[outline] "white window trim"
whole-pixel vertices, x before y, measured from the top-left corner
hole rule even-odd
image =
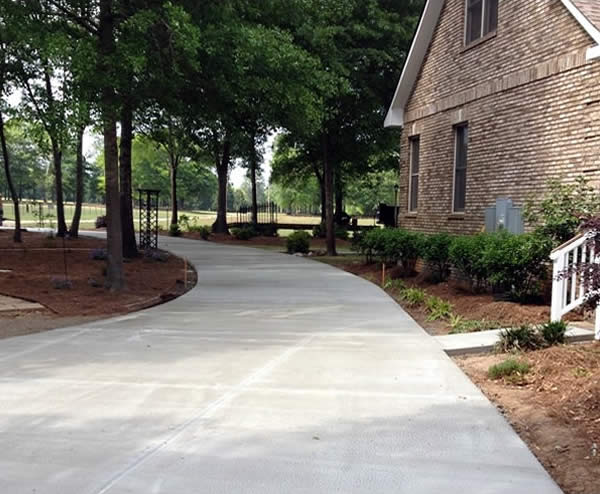
[[[466,198],[467,194],[465,182],[465,208],[461,211],[457,211],[455,208],[456,204],[455,197],[456,190],[457,166],[457,156],[458,134],[458,128],[465,127],[469,128],[469,121],[464,121],[453,126],[454,151],[453,164],[452,188],[451,205],[451,213],[454,215],[464,215],[466,211]],[[468,169],[468,142],[467,140],[467,171]],[[470,140],[470,131],[468,136]]]
[[[408,202],[407,208],[408,214],[414,214],[418,212],[418,188],[417,191],[417,207],[414,209],[411,208],[412,204],[412,196],[413,164],[414,144],[415,140],[419,142],[419,171],[418,175],[420,179],[420,176],[420,135],[414,135],[409,137],[409,161]],[[420,180],[419,181],[419,186],[420,184]]]

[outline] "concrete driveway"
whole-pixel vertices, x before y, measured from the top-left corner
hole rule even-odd
[[[200,274],[197,288],[170,304],[132,315],[90,325],[0,341],[0,493],[5,494],[170,494],[413,493],[561,493],[554,483],[504,419],[431,339],[390,299],[374,285],[346,273],[308,260],[257,250],[169,238],[161,245],[192,260]]]

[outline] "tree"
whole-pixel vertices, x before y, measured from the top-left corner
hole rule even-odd
[[[13,239],[16,244],[22,242],[21,233],[21,226],[18,196],[12,178],[10,160],[5,131],[4,109],[5,103],[4,98],[9,93],[10,89],[11,78],[15,77],[14,69],[16,60],[14,49],[15,41],[14,32],[12,26],[15,19],[5,4],[0,8],[0,98],[0,144],[2,153],[5,176],[14,207],[15,225]]]
[[[338,206],[342,201],[344,174],[365,174],[372,170],[374,165],[393,161],[382,159],[373,160],[372,156],[393,155],[395,136],[383,130],[382,124],[386,108],[392,96],[402,63],[407,53],[423,2],[419,0],[400,2],[382,0],[306,0],[305,5],[307,14],[302,22],[293,25],[293,31],[299,44],[319,59],[328,77],[321,80],[320,88],[323,104],[321,110],[324,117],[318,130],[310,134],[293,132],[293,141],[302,143],[303,153],[313,156],[319,153],[324,186],[328,254],[335,255],[334,208],[334,188],[337,177]]]

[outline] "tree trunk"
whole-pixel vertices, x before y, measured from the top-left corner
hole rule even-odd
[[[81,217],[84,192],[84,169],[83,146],[83,139],[85,130],[85,126],[81,126],[77,132],[76,166],[76,175],[75,208],[69,233],[70,237],[74,238],[78,238]]]
[[[118,148],[117,140],[116,95],[115,89],[110,83],[108,77],[102,86],[100,98],[104,141],[105,167],[106,209],[107,219],[107,250],[108,256],[106,285],[112,291],[121,291],[124,286],[123,259],[122,230],[120,210],[119,177]],[[114,19],[112,9],[112,0],[100,0],[100,37],[99,41],[100,59],[100,71],[104,74],[111,73],[110,60],[115,51],[114,40]]]
[[[7,183],[14,206],[14,216],[15,226],[13,238],[14,242],[18,243],[22,243],[21,232],[21,226],[19,206],[19,201],[12,179],[10,167],[10,162],[5,133],[3,115],[0,110],[0,139],[4,164],[4,167]]]
[[[230,142],[226,139],[224,140],[222,154],[219,160],[217,156],[216,164],[218,179],[217,218],[212,228],[214,233],[229,234],[227,219],[227,195],[230,153]]]
[[[57,236],[64,237],[67,233],[67,229],[64,208],[64,199],[62,179],[62,151],[55,140],[52,138],[53,159],[55,178],[55,191],[57,222]]]
[[[343,185],[341,177],[341,171],[338,166],[335,170],[335,182],[334,186],[335,190],[335,220],[336,224],[341,224],[344,213],[344,194]]]
[[[170,179],[171,201],[171,226],[178,224],[178,211],[177,188],[177,180],[178,162],[178,158],[171,158],[170,171]]]
[[[321,218],[321,224],[325,224],[326,220],[326,205],[325,186],[323,174],[319,169],[319,168],[316,164],[313,168],[319,185],[320,194],[321,212],[320,210]]]
[[[327,252],[328,256],[336,256],[335,220],[334,215],[334,168],[332,163],[330,162],[328,152],[328,140],[327,136],[323,136],[323,156],[325,193],[326,213],[326,236]]]
[[[123,254],[125,258],[133,258],[139,256],[136,240],[134,222],[132,190],[132,154],[133,132],[133,110],[129,97],[123,105],[121,113],[121,134],[119,158],[119,167],[120,185],[119,183],[122,232]]]
[[[257,164],[256,153],[253,149],[252,156],[250,166],[250,173],[251,183],[252,193],[251,191],[252,199],[252,222],[254,226],[258,226],[258,212],[257,189]]]

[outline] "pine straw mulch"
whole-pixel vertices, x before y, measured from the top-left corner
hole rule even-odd
[[[13,244],[11,231],[2,230],[0,234],[0,272],[0,290],[0,294],[36,302],[46,307],[44,317],[61,319],[77,317],[94,318],[111,316],[131,312],[175,298],[186,291],[183,283],[185,261],[170,254],[165,262],[151,261],[141,257],[130,260],[124,265],[126,287],[116,295],[103,287],[106,262],[91,260],[91,251],[106,247],[106,240],[93,238],[66,239],[49,238],[44,234],[24,232],[22,244]],[[11,336],[11,321],[19,321],[19,335],[28,331],[27,313],[0,315],[0,337]],[[39,314],[31,314],[32,328],[51,329],[47,319],[39,326]],[[70,288],[57,288],[57,283],[65,278],[65,260]],[[194,285],[196,276],[189,272],[188,289]]]
[[[489,367],[506,359],[508,355],[491,355],[456,358],[457,362],[465,372],[502,411],[566,494],[597,494],[600,490],[600,343],[581,345],[561,346],[524,354],[516,357],[528,361],[532,366],[531,371],[518,382],[507,380],[490,381],[487,374]]]

